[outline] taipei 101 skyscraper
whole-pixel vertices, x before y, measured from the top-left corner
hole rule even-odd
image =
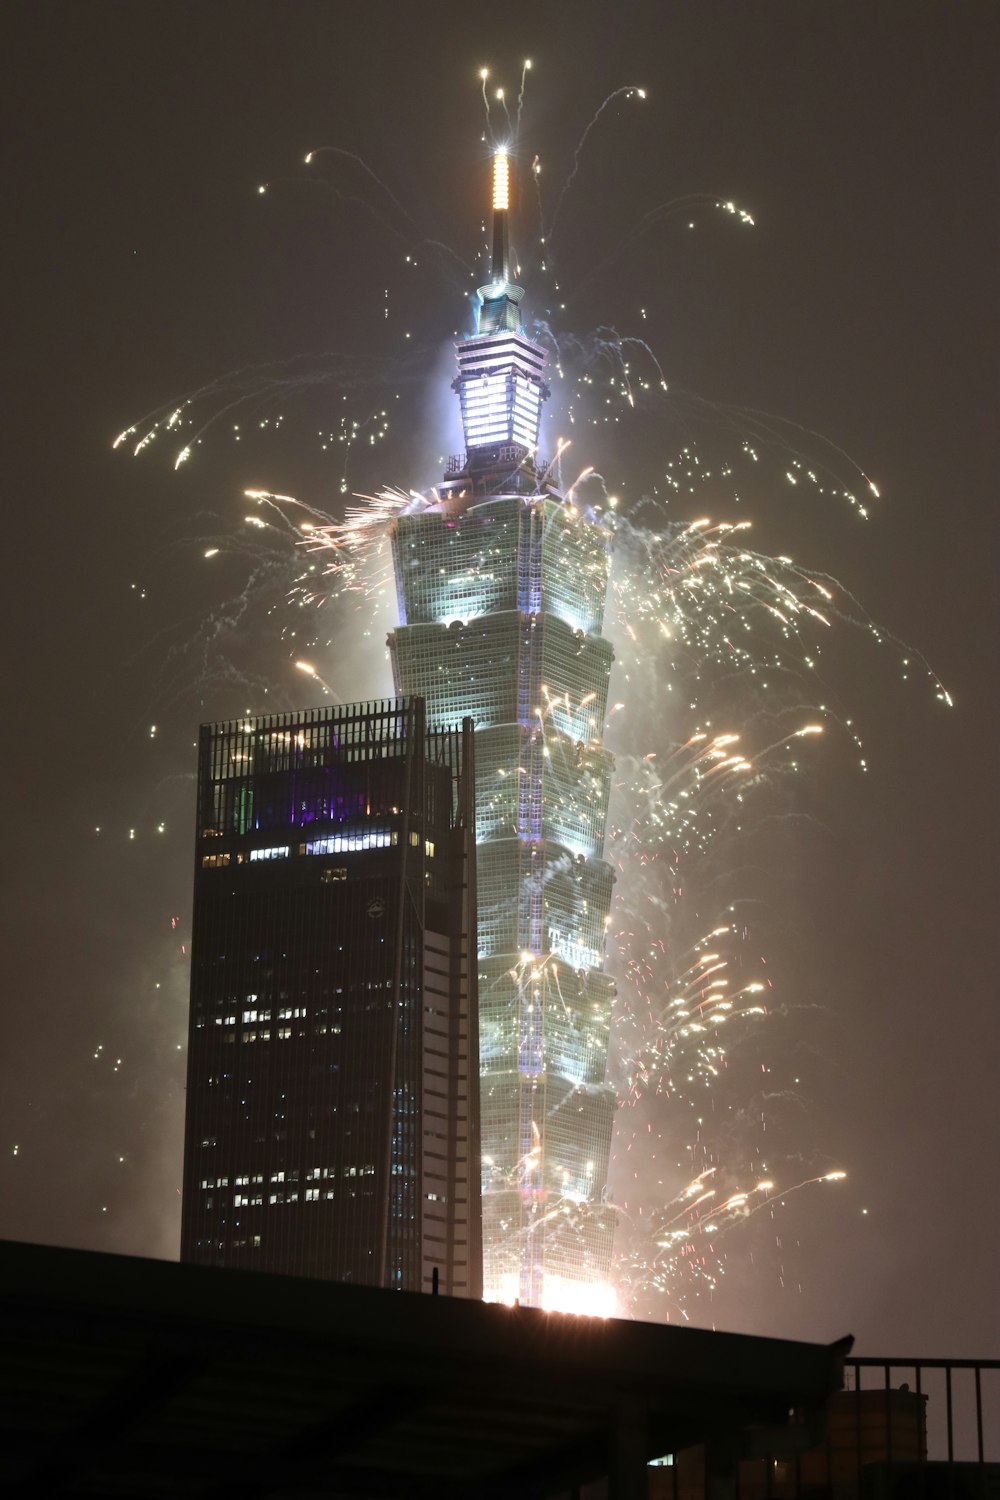
[[[525,333],[520,312],[523,290],[511,282],[508,243],[508,156],[494,156],[491,278],[479,291],[477,330],[457,344],[459,397],[466,445],[426,504],[399,515],[391,531],[401,625],[388,638],[397,691],[426,700],[429,727],[453,726],[469,715],[475,728],[484,1290],[486,1298],[581,1312],[613,1312],[610,1278],[613,1215],[605,1200],[615,1097],[605,1080],[613,985],[603,966],[614,874],[603,856],[612,759],[601,745],[613,651],[601,634],[608,578],[610,533],[599,516],[582,511],[554,483],[538,445],[542,404],[547,397],[544,350]]]

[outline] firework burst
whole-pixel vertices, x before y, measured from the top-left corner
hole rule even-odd
[[[617,759],[608,853],[620,880],[609,939],[620,993],[613,1024],[611,1074],[621,1100],[612,1198],[620,1223],[617,1277],[622,1303],[647,1314],[681,1313],[722,1274],[719,1241],[790,1193],[843,1176],[830,1170],[778,1187],[790,1163],[764,1159],[759,1129],[780,1090],[733,1096],[736,1053],[759,1050],[778,1005],[737,890],[740,841],[774,812],[776,791],[808,769],[806,746],[825,728],[840,734],[864,768],[864,744],[849,709],[829,687],[844,635],[858,636],[891,654],[904,678],[919,673],[942,704],[950,697],[927,663],[890,634],[831,575],[748,546],[749,520],[684,516],[689,508],[733,509],[762,488],[836,499],[866,518],[878,487],[846,454],[817,433],[760,411],[713,403],[671,384],[647,338],[608,327],[572,332],[560,316],[646,235],[706,209],[751,230],[754,215],[727,196],[697,193],[651,207],[565,291],[555,268],[564,218],[589,140],[619,105],[645,97],[632,85],[609,94],[589,120],[546,214],[537,156],[531,171],[537,220],[528,250],[551,310],[532,329],[549,354],[560,415],[588,452],[615,442],[615,433],[656,432],[657,464],[638,501],[626,503],[589,464],[564,481],[568,440],[559,442],[545,476],[561,487],[569,521],[603,529],[612,552],[610,637],[616,650],[615,704],[604,729]],[[249,490],[252,567],[245,604],[263,575],[280,580],[284,607],[273,610],[292,665],[336,697],[342,690],[318,633],[281,612],[332,605],[340,622],[375,637],[393,587],[389,529],[401,515],[438,504],[437,492],[361,486],[391,454],[398,403],[427,375],[428,351],[412,347],[366,361],[334,354],[238,369],[131,423],[114,444],[138,454],[169,441],[175,468],[186,463],[212,437],[276,433],[290,411],[318,395],[340,414],[315,426],[321,452],[338,455],[330,488],[354,499],[338,508],[263,489]],[[339,199],[360,203],[381,225],[407,276],[421,255],[450,284],[467,259],[424,232],[396,195],[359,157],[328,147],[307,157]],[[530,64],[524,63],[515,108],[481,76],[487,140],[517,146]],[[538,715],[576,721],[588,706],[549,697]],[[347,194],[335,174],[349,157],[364,186]],[[558,963],[544,954],[530,977],[560,985]],[[718,1101],[725,1129],[708,1131],[706,1100]]]

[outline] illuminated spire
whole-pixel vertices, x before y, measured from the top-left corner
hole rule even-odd
[[[502,148],[495,153],[493,163],[493,226],[491,275],[493,283],[505,283],[508,278],[508,258],[509,160],[506,151]]]
[[[510,160],[506,148],[497,148],[493,158],[492,190],[492,249],[490,269],[490,282],[478,289],[481,302],[477,331],[482,334],[502,331],[521,332],[519,305],[524,295],[524,290],[510,282],[508,226],[508,215],[510,196]]]

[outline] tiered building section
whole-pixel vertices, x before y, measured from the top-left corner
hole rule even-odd
[[[613,986],[603,967],[613,876],[603,854],[612,757],[601,747],[613,650],[601,635],[609,565],[609,532],[563,498],[537,460],[545,354],[522,330],[518,308],[523,294],[507,276],[506,197],[501,190],[494,203],[493,279],[480,290],[479,332],[458,345],[458,380],[467,451],[452,462],[432,504],[399,517],[392,533],[401,624],[389,640],[397,688],[426,700],[429,725],[445,727],[469,716],[475,724],[484,1286],[487,1297],[576,1310],[608,1311],[612,1217],[604,1202],[614,1103],[605,1075]],[[503,186],[507,160],[500,158],[494,174]]]

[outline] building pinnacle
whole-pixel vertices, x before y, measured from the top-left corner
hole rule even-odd
[[[497,148],[493,158],[492,240],[490,281],[478,289],[481,304],[478,319],[478,333],[483,334],[502,331],[522,332],[519,306],[525,291],[510,282],[508,217],[509,209],[510,161],[506,148]]]

